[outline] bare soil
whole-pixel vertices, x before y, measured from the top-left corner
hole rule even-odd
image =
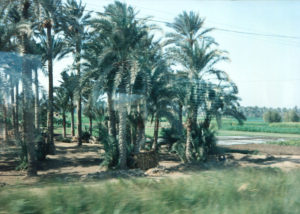
[[[277,167],[284,170],[300,169],[300,147],[290,146],[283,146],[263,144],[253,144],[224,146],[224,148],[231,149],[235,152],[225,153],[225,159],[220,160],[217,156],[211,156],[205,163],[199,164],[185,164],[180,162],[176,155],[167,153],[161,153],[159,157],[159,166],[145,171],[139,169],[121,170],[107,170],[99,165],[102,163],[101,155],[103,152],[101,145],[95,144],[84,144],[80,147],[77,147],[76,143],[68,143],[56,142],[56,154],[47,156],[46,160],[40,163],[38,167],[38,176],[33,178],[26,178],[26,171],[17,171],[16,168],[19,164],[16,153],[17,149],[15,146],[5,146],[0,144],[0,186],[11,185],[33,185],[48,183],[63,182],[70,182],[104,180],[118,178],[145,177],[156,178],[169,177],[176,178],[185,177],[197,172],[219,168],[238,167]],[[245,151],[258,151],[254,154],[245,154]]]

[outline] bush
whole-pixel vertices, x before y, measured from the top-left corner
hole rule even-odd
[[[98,126],[97,133],[98,131],[99,141],[99,142],[103,144],[105,153],[104,154],[104,160],[101,164],[101,166],[104,166],[110,168],[116,167],[118,163],[118,147],[117,143],[113,138],[109,136],[107,128],[101,123],[100,123],[96,126]]]
[[[281,122],[282,118],[281,120],[281,115],[276,111],[266,111],[268,112],[264,113],[263,118],[265,122],[270,123],[277,122]]]

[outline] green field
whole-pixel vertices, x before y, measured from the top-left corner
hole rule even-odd
[[[266,123],[258,119],[256,120],[252,118],[252,119],[247,120],[243,125],[240,125],[235,121],[231,119],[224,119],[222,125],[222,130],[240,131],[253,132],[277,133],[294,134],[300,134],[300,123],[283,122],[277,123]]]
[[[266,123],[260,118],[249,118],[245,121],[243,125],[239,125],[237,121],[233,119],[229,118],[222,118],[222,128],[218,131],[216,120],[212,121],[212,125],[217,132],[217,135],[222,136],[258,136],[273,137],[296,138],[300,138],[300,122],[296,123],[290,122],[270,123]],[[154,125],[149,120],[146,125],[146,137],[152,137],[154,130]],[[166,127],[170,127],[170,124],[163,118],[160,123],[160,128],[159,137],[163,133],[161,132],[162,128]],[[83,130],[88,132],[89,122],[87,117],[83,116]],[[55,133],[62,134],[62,129],[61,125],[55,125]],[[95,136],[97,132],[96,126],[97,121],[93,121],[94,128],[93,128]],[[71,134],[71,130],[70,126],[67,129],[67,134]],[[67,119],[69,124],[70,124],[70,115],[67,115]],[[75,117],[75,128],[76,126],[76,115]]]
[[[137,179],[109,181],[105,181],[94,183],[78,183],[66,184],[60,183],[49,186],[5,187],[0,190],[0,213],[12,213],[19,214],[29,213],[34,214],[43,213],[47,214],[60,213],[70,214],[81,213],[120,213],[124,214],[129,213],[204,213],[214,213],[233,214],[237,213],[266,214],[300,213],[300,194],[299,190],[300,182],[300,171],[294,171],[287,173],[281,172],[280,170],[269,168],[261,169],[245,168],[243,169],[229,169],[206,171],[196,174],[188,178],[162,179],[157,180],[151,179]]]

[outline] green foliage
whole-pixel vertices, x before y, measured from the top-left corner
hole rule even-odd
[[[91,136],[91,135],[88,131],[84,131],[82,134],[82,140],[86,142],[89,142],[89,140]]]
[[[172,128],[162,128],[161,133],[162,137],[167,145],[170,147],[168,148],[172,148],[174,143],[175,143],[180,140],[184,138],[183,134],[179,130],[174,127],[170,127]]]
[[[299,122],[300,118],[298,114],[295,110],[291,110],[291,111],[285,113],[283,117],[283,120],[286,122]]]
[[[268,112],[264,113],[263,118],[265,122],[270,123],[277,122],[281,122],[282,119],[280,114],[276,111],[266,111]]]
[[[192,153],[193,157],[196,162],[201,161],[205,161],[208,155],[210,155],[218,153],[218,151],[216,145],[217,140],[215,136],[215,132],[213,129],[209,128],[208,129],[200,125],[193,131],[193,146]],[[166,140],[170,140],[171,143],[172,141],[172,149],[171,151],[175,152],[182,161],[186,161],[185,152],[185,148],[186,136],[175,132],[171,129],[166,129],[168,130],[164,132],[164,135]]]
[[[102,161],[101,166],[104,166],[110,168],[116,167],[118,163],[118,146],[116,141],[110,136],[109,136],[107,128],[101,123],[100,122],[97,126],[98,128],[97,130],[99,138],[100,143],[103,144],[105,153],[103,163]]]
[[[162,213],[227,213],[236,214],[241,213],[250,214],[266,214],[283,213],[296,214],[300,213],[299,203],[300,199],[299,188],[300,182],[299,178],[300,172],[296,171],[285,173],[277,169],[269,168],[259,169],[246,168],[242,169],[234,169],[203,171],[185,179],[162,179],[158,180],[150,179],[136,179],[101,182],[91,185],[84,186],[80,185],[72,185],[50,188],[37,189],[37,191],[27,191],[29,187],[14,189],[3,189],[0,193],[0,213],[43,213],[47,214],[62,213],[70,214],[81,213],[120,213],[124,214],[129,213],[146,213],[151,214]]]

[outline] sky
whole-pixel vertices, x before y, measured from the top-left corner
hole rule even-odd
[[[225,50],[229,52],[230,62],[222,63],[217,66],[226,71],[239,88],[239,95],[241,99],[241,105],[245,106],[288,107],[300,106],[300,11],[300,1],[279,0],[275,1],[268,0],[264,1],[255,0],[253,1],[239,0],[231,1],[220,1],[212,0],[208,1],[198,0],[128,0],[124,2],[132,6],[139,12],[138,17],[152,16],[152,19],[159,22],[154,22],[163,29],[163,32],[156,34],[160,36],[169,31],[171,31],[161,22],[172,22],[177,15],[184,11],[191,11],[198,12],[201,17],[205,18],[205,27],[212,27],[217,28],[209,34],[214,37],[219,44],[219,49]],[[110,0],[103,0],[99,1],[89,0],[82,0],[86,5],[86,10],[103,11],[103,6],[115,2]],[[59,74],[70,61],[69,59],[55,63],[55,84],[58,85]]]

